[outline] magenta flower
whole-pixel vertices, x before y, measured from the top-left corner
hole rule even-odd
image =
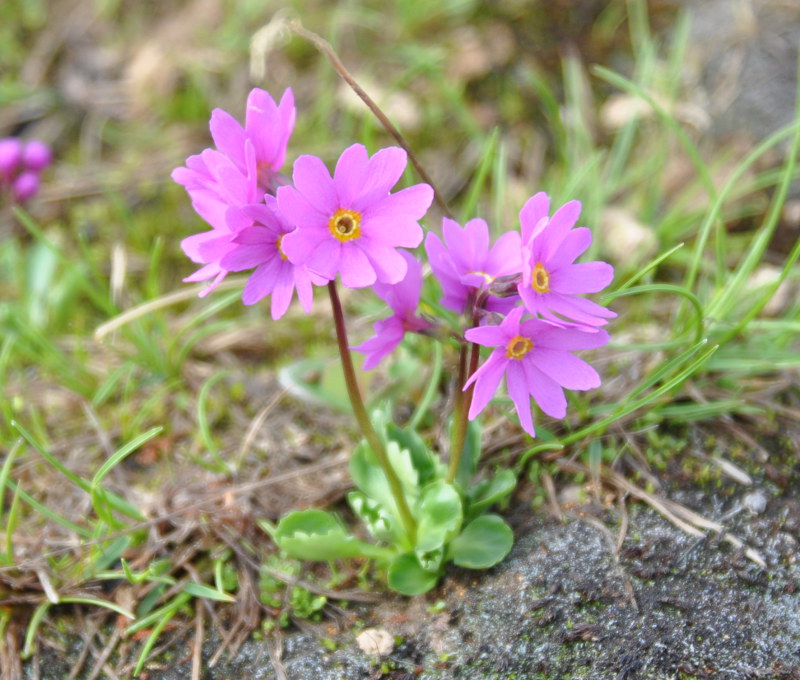
[[[11,185],[12,196],[17,203],[24,203],[32,198],[38,192],[40,185],[40,180],[37,172],[29,171],[24,171],[17,176],[13,181]]]
[[[22,163],[27,170],[35,172],[40,172],[49,166],[52,161],[52,153],[50,147],[42,141],[34,139],[25,144],[22,155]]]
[[[264,90],[255,88],[248,95],[244,127],[230,114],[221,109],[215,109],[212,113],[210,124],[211,133],[218,150],[227,155],[244,175],[248,173],[248,160],[245,155],[245,141],[249,140],[254,148],[258,184],[262,192],[274,194],[279,183],[277,176],[285,160],[287,145],[295,124],[296,112],[292,90],[288,88],[284,93],[279,104]]]
[[[499,238],[491,248],[488,224],[482,219],[476,218],[468,221],[463,228],[451,219],[443,218],[444,244],[436,234],[429,232],[425,240],[425,247],[432,270],[442,287],[444,295],[440,303],[445,307],[459,313],[464,312],[469,299],[494,281],[497,277],[519,273],[521,269],[520,236],[518,232],[508,232]],[[487,306],[488,310],[506,313],[517,299],[491,297]]]
[[[402,281],[408,265],[396,248],[414,248],[421,242],[423,234],[418,221],[426,212],[433,198],[433,189],[427,184],[414,185],[393,194],[388,193],[405,170],[407,159],[406,152],[400,148],[392,147],[380,150],[370,158],[364,145],[356,144],[343,151],[332,178],[321,159],[310,155],[299,156],[294,165],[293,178],[294,186],[279,187],[277,194],[279,209],[297,227],[296,231],[285,236],[281,247],[294,264],[305,264],[309,270],[330,281],[340,274],[343,285],[349,288],[368,287],[378,281],[391,284]]]
[[[483,326],[467,330],[465,336],[468,341],[496,348],[485,362],[466,382],[464,390],[474,383],[475,387],[468,418],[473,419],[484,409],[495,393],[502,377],[506,377],[507,391],[514,404],[522,426],[531,436],[535,436],[530,403],[531,396],[545,414],[562,419],[566,414],[566,400],[563,389],[586,390],[600,386],[600,377],[590,365],[571,354],[572,350],[598,348],[608,343],[608,334],[602,330],[587,332],[575,326],[562,326],[540,319],[521,320],[525,309],[517,307],[497,326]]]
[[[242,208],[231,208],[227,215],[228,225],[235,234],[231,240],[232,246],[220,260],[220,267],[224,270],[235,272],[256,268],[248,279],[243,292],[244,305],[252,305],[271,294],[271,315],[274,320],[281,318],[288,308],[295,290],[301,305],[307,314],[311,311],[313,299],[312,282],[321,285],[326,282],[311,274],[302,266],[292,264],[283,252],[281,244],[284,236],[295,228],[278,212],[277,201],[273,196],[266,195],[264,204],[247,205]]]
[[[614,312],[578,295],[599,292],[613,280],[613,267],[607,263],[599,261],[574,264],[574,260],[586,251],[592,240],[591,231],[584,227],[573,229],[581,210],[579,201],[570,201],[556,211],[552,218],[549,217],[550,198],[544,193],[538,193],[527,201],[520,213],[522,236],[522,278],[518,286],[518,291],[528,311],[556,322],[563,321],[556,314],[579,323],[595,327],[605,325],[608,319],[617,317]]]
[[[187,158],[187,167],[178,168],[171,173],[174,180],[185,186],[192,200],[193,207],[200,216],[211,225],[213,229],[184,238],[180,246],[191,260],[204,266],[183,280],[189,282],[212,280],[209,286],[201,291],[200,296],[208,295],[224,279],[228,272],[220,263],[223,257],[235,247],[233,240],[242,226],[241,221],[228,222],[227,215],[230,209],[256,203],[261,197],[256,183],[254,150],[252,144],[246,139],[244,152],[250,172],[244,175],[227,156],[216,150],[206,149],[201,154]]]
[[[385,302],[395,314],[374,324],[375,335],[352,349],[367,355],[363,365],[363,370],[370,370],[376,366],[400,344],[406,332],[418,332],[430,327],[429,323],[415,314],[419,302],[422,284],[422,269],[420,263],[409,253],[400,251],[407,264],[406,276],[396,284],[375,283],[373,289],[377,296]]]
[[[21,164],[23,155],[23,144],[19,138],[12,137],[0,139],[0,181],[11,181],[16,174]]]

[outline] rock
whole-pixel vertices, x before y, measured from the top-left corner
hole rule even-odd
[[[369,656],[379,658],[387,656],[392,653],[394,646],[394,637],[384,629],[368,628],[363,631],[357,636],[356,641],[361,650]]]

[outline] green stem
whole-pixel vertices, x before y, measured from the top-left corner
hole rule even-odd
[[[479,345],[472,343],[468,370],[465,375],[464,367],[466,363],[466,345],[462,346],[459,370],[459,382],[457,386],[458,392],[454,409],[450,457],[447,481],[452,483],[456,477],[463,451],[466,436],[468,416],[474,390],[474,382],[467,390],[462,392],[463,385],[477,369],[480,353]]]
[[[332,279],[328,286],[340,355],[349,398],[357,421],[364,436],[375,455],[387,479],[404,528],[412,544],[416,544],[416,523],[407,503],[400,480],[391,465],[385,448],[382,441],[370,422],[359,388],[349,348],[343,312],[335,283]]]

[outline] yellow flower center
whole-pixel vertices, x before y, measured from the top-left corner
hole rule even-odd
[[[516,336],[510,340],[507,346],[506,356],[507,358],[520,359],[526,355],[533,347],[533,343],[529,338],[521,336]]]
[[[542,264],[543,263],[537,262],[532,273],[532,288],[538,293],[544,293],[549,292],[549,274]]]
[[[282,260],[287,261],[289,257],[287,257],[282,249],[282,241],[285,234],[281,234],[278,238],[276,242],[276,247],[279,253]]]
[[[355,211],[344,209],[338,209],[330,219],[328,224],[331,234],[341,242],[349,241],[357,238],[361,236],[361,214]]]

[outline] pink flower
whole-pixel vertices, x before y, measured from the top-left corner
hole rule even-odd
[[[475,387],[468,418],[473,420],[494,396],[501,379],[505,374],[508,393],[514,403],[522,428],[535,437],[530,402],[531,396],[545,414],[562,419],[566,414],[566,400],[562,389],[587,390],[600,385],[600,377],[590,365],[571,354],[572,350],[598,348],[608,343],[608,334],[602,330],[588,332],[574,326],[565,327],[540,319],[521,320],[525,310],[518,306],[497,326],[487,325],[467,330],[465,336],[470,342],[496,348],[485,362],[466,382],[464,390],[474,383]]]
[[[305,264],[309,270],[331,281],[340,273],[344,287],[355,288],[370,286],[377,281],[392,284],[402,280],[407,270],[406,261],[395,248],[414,248],[421,242],[423,234],[418,222],[426,212],[433,198],[433,190],[428,184],[418,184],[390,195],[390,190],[400,178],[406,166],[407,159],[405,151],[396,147],[383,148],[370,158],[364,145],[356,144],[343,151],[332,177],[319,157],[308,155],[299,156],[294,165],[293,178],[294,186],[279,187],[277,194],[279,209],[298,229],[285,236],[282,245],[285,253],[294,264]]]
[[[426,236],[425,247],[432,270],[442,286],[444,297],[440,300],[443,306],[459,313],[463,313],[470,297],[490,284],[497,277],[519,273],[521,269],[520,237],[518,232],[508,232],[499,238],[491,248],[488,224],[482,219],[476,218],[468,221],[463,228],[451,219],[443,218],[444,244],[432,231]],[[512,299],[491,297],[487,306],[490,311],[507,312],[514,303]]]
[[[231,240],[232,246],[222,258],[219,265],[222,269],[235,272],[255,268],[243,290],[243,303],[250,306],[268,295],[272,295],[271,314],[274,320],[281,318],[288,308],[295,290],[301,305],[306,313],[310,313],[313,301],[312,284],[322,285],[325,281],[310,274],[304,267],[292,264],[286,257],[281,246],[284,236],[295,228],[278,212],[277,201],[273,196],[267,195],[264,204],[249,205],[242,208],[231,208],[228,212],[227,221],[235,235]]]
[[[35,172],[40,172],[49,166],[52,161],[52,153],[50,147],[42,141],[34,139],[26,143],[22,154],[22,162],[27,170]]]
[[[22,161],[23,153],[23,143],[17,137],[9,137],[0,139],[0,181],[9,181],[15,176]]]
[[[613,266],[601,261],[574,264],[574,260],[586,251],[592,240],[591,231],[584,227],[573,229],[581,210],[579,201],[570,201],[549,217],[550,198],[544,193],[538,193],[527,201],[520,213],[522,233],[522,279],[518,286],[518,291],[528,311],[556,322],[563,321],[556,314],[579,323],[595,327],[605,325],[608,319],[617,317],[615,313],[591,301],[576,295],[599,292],[613,280]]]
[[[234,247],[233,240],[244,223],[237,215],[229,223],[228,210],[259,203],[265,191],[273,194],[279,183],[278,173],[285,159],[287,144],[295,123],[295,111],[292,91],[287,89],[278,105],[266,91],[254,88],[248,97],[245,126],[241,126],[231,115],[220,109],[213,110],[210,123],[211,134],[218,149],[208,149],[187,159],[186,165],[175,169],[172,174],[173,181],[185,187],[198,214],[212,226],[212,230],[193,235],[183,240],[181,245],[190,260],[205,265],[184,280],[188,282],[212,280],[211,284],[200,293],[201,298],[211,292],[225,277],[228,271],[219,263]]]
[[[401,253],[407,264],[406,276],[396,284],[375,283],[373,287],[374,292],[387,304],[395,314],[374,324],[375,335],[352,349],[365,354],[364,370],[370,370],[376,366],[399,345],[407,331],[416,332],[429,328],[430,324],[415,314],[419,302],[422,284],[422,269],[420,263],[409,253],[402,251]]]
[[[254,147],[258,184],[261,191],[274,194],[279,183],[277,176],[285,160],[287,145],[295,124],[296,112],[292,90],[288,88],[284,93],[279,104],[264,90],[255,88],[248,95],[244,128],[232,115],[221,109],[215,109],[212,113],[210,124],[211,133],[218,150],[228,156],[243,174],[248,172],[248,163],[244,152],[246,139],[250,141]]]
[[[24,203],[30,199],[38,192],[40,185],[40,181],[38,173],[33,171],[24,171],[15,178],[11,186],[12,195],[15,201],[19,203]]]
[[[184,238],[180,246],[191,260],[204,266],[185,279],[186,283],[212,279],[211,284],[200,293],[201,298],[209,294],[224,279],[228,272],[220,263],[223,257],[234,248],[233,239],[243,225],[239,220],[229,224],[227,217],[229,209],[256,203],[261,197],[255,179],[254,149],[250,141],[245,141],[245,154],[251,173],[243,174],[227,156],[216,150],[207,149],[200,154],[187,159],[187,167],[177,168],[172,174],[173,179],[187,188],[195,211],[211,225],[213,229]]]

